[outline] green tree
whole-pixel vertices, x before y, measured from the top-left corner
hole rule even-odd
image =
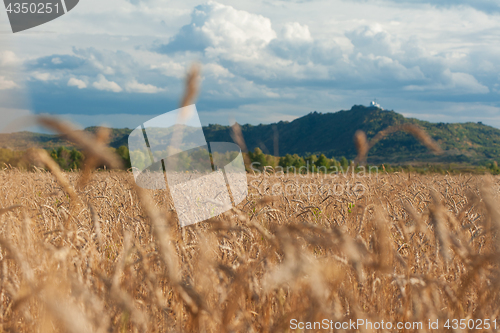
[[[66,170],[70,169],[71,160],[70,159],[70,152],[66,147],[60,146],[57,150],[53,150],[52,154],[51,155],[55,160],[61,168],[61,169]]]
[[[309,171],[314,172],[315,170],[315,164],[318,159],[318,157],[314,154],[305,158],[306,165],[308,166]]]
[[[84,157],[83,153],[74,148],[73,148],[69,155],[70,161],[70,168],[73,169],[79,169],[81,168],[83,163]]]
[[[134,161],[135,167],[141,170],[142,170],[148,166],[149,164],[149,155],[148,158],[148,162],[146,162],[146,157],[144,153],[142,151],[138,150],[132,150],[134,151],[130,152],[131,159],[135,160]]]
[[[286,169],[286,167],[294,165],[293,164],[293,159],[292,155],[288,154],[286,154],[286,155],[280,158],[279,163],[278,165],[284,169],[285,171]]]
[[[255,148],[253,153],[251,152],[249,152],[249,156],[251,160],[251,161],[256,168],[262,169],[263,167],[268,165],[268,162],[265,155],[259,147]]]
[[[315,163],[316,166],[319,173],[320,172],[327,173],[330,166],[330,162],[327,157],[323,154],[321,154]]]
[[[124,165],[127,169],[131,167],[130,154],[128,147],[124,145],[121,145],[116,151],[116,152],[123,160]]]
[[[342,156],[340,160],[340,165],[345,171],[349,165],[349,163],[347,159],[343,156]]]
[[[287,154],[279,159],[279,166],[282,167],[285,172],[291,172],[295,173],[298,172],[299,168],[305,166],[305,160],[301,157],[296,154],[293,155]]]

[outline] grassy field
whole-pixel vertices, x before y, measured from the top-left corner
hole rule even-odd
[[[210,221],[179,229],[169,194],[165,190],[147,191],[136,188],[131,174],[126,172],[92,172],[82,184],[81,173],[38,170],[30,173],[6,168],[0,174],[0,332],[250,332],[335,331],[335,323],[361,320],[395,325],[399,322],[412,324],[412,328],[400,331],[445,331],[446,319],[464,319],[484,328],[488,318],[491,332],[495,331],[492,320],[499,317],[499,242],[497,238],[500,221],[498,193],[499,179],[491,176],[454,175],[382,174],[359,178],[347,177],[249,175],[249,197],[236,208]],[[439,321],[439,330],[428,330],[428,321]],[[314,322],[324,324],[327,319],[329,329],[314,329]],[[370,327],[360,326],[358,331],[371,332]],[[297,328],[303,322],[303,330]]]

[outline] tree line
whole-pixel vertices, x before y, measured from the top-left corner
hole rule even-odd
[[[338,159],[334,157],[328,157],[323,154],[310,154],[304,157],[297,154],[289,154],[279,157],[263,153],[260,148],[256,148],[246,154],[251,164],[246,166],[248,172],[260,172],[269,168],[287,173],[325,173],[348,172],[353,165],[353,161],[343,156]],[[452,173],[463,172],[500,174],[500,166],[494,161],[480,166],[458,167],[451,164],[430,164],[417,166],[407,165],[397,165],[383,164],[376,166],[377,172],[389,172],[408,171],[422,173]],[[79,170],[83,165],[85,158],[84,153],[75,148],[68,148],[64,146],[48,150],[50,155],[64,171]],[[25,169],[29,169],[32,164],[26,157],[29,150],[23,151],[0,148],[0,167],[8,166]],[[109,148],[110,152],[114,152],[122,158],[125,169],[131,168],[129,149],[124,145],[117,148]],[[199,163],[198,159],[206,158],[206,155],[196,158],[196,154],[188,157],[183,157],[181,165],[184,170],[195,169]],[[355,171],[359,171],[359,167],[356,167]],[[97,166],[102,168],[105,166]]]
[[[292,155],[288,154],[284,156],[280,157],[264,154],[261,149],[255,147],[255,151],[247,153],[252,165],[247,167],[255,169],[262,170],[266,167],[281,167],[285,169],[291,170],[291,168],[306,170],[310,172],[321,172],[335,166],[346,169],[353,162],[342,156],[338,161],[334,157],[328,158],[323,154],[318,156],[314,154],[304,157],[302,157],[296,154]],[[67,171],[80,169],[83,165],[85,157],[84,153],[75,148],[68,148],[62,146],[48,151],[51,157],[56,161],[60,168]],[[29,167],[30,163],[26,157],[28,150],[22,151],[0,148],[0,165],[23,168]],[[122,157],[125,168],[130,168],[130,153],[128,147],[124,145],[118,148],[108,148]],[[187,170],[195,168],[199,159],[206,159],[206,156],[199,157],[195,154],[191,154],[189,159],[185,158],[183,161],[182,166]]]
[[[53,149],[47,150],[54,161],[56,161],[60,168],[65,171],[78,170],[82,167],[85,159],[84,153],[74,148],[69,148],[63,146]],[[28,157],[29,153],[33,148],[24,151],[7,149],[5,148],[0,148],[0,167],[5,167],[5,166],[24,169],[29,169],[32,165],[32,161],[30,161]],[[109,150],[116,153],[123,158],[123,163],[126,168],[130,168],[129,154],[127,146],[122,146],[116,149],[114,148],[109,148]]]

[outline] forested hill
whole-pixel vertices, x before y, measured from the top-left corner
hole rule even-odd
[[[325,114],[314,112],[290,122],[280,122],[275,124],[254,126],[250,125],[242,125],[242,131],[249,150],[259,147],[266,153],[274,154],[275,138],[277,133],[279,155],[294,154],[305,156],[311,153],[323,153],[329,157],[336,157],[345,156],[352,159],[356,154],[353,139],[354,133],[359,129],[365,131],[369,139],[388,126],[410,123],[419,125],[427,131],[440,145],[445,150],[445,154],[438,156],[433,155],[415,139],[411,135],[404,133],[393,133],[375,145],[368,155],[368,161],[374,163],[384,162],[397,163],[413,161],[459,162],[477,163],[483,161],[500,160],[500,130],[480,123],[432,123],[411,118],[406,118],[402,115],[392,111],[383,110],[371,107],[354,106],[349,110],[343,110],[338,112]],[[230,140],[230,128],[218,125],[211,125],[205,128],[205,133],[208,141],[225,141]]]
[[[354,106],[349,110],[343,110],[338,112],[325,114],[314,112],[290,122],[282,122],[265,125],[242,125],[242,132],[249,150],[259,147],[264,153],[274,154],[276,145],[280,156],[287,154],[297,154],[301,156],[323,153],[327,156],[338,158],[342,156],[352,159],[356,154],[353,139],[355,131],[360,129],[366,132],[369,139],[381,130],[389,126],[407,123],[417,124],[426,130],[441,146],[446,153],[439,156],[433,155],[413,137],[404,133],[393,133],[375,145],[368,155],[368,161],[372,163],[402,163],[411,161],[434,162],[463,162],[475,164],[486,161],[500,160],[500,130],[480,123],[433,123],[405,117],[393,111],[388,111],[370,107]],[[63,145],[71,147],[71,144],[60,137],[26,132],[11,134],[0,134],[0,148],[23,149],[32,146],[38,146],[44,148],[52,148]],[[230,126],[210,125],[203,128],[208,142],[232,141]],[[127,137],[131,130],[127,129],[113,129],[110,145],[116,148],[127,144]],[[97,128],[89,128],[85,130],[94,132]]]

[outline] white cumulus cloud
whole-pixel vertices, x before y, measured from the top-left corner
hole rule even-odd
[[[181,28],[178,34],[167,44],[158,47],[159,51],[163,53],[171,53],[181,51],[197,51],[204,52],[212,57],[222,56],[232,59],[240,59],[255,58],[259,56],[259,51],[265,47],[269,42],[277,37],[276,33],[272,28],[270,19],[263,16],[236,9],[231,6],[221,4],[210,0],[207,4],[196,6],[191,15],[191,23]]]
[[[456,72],[458,73],[452,73],[446,70],[446,74],[450,74],[450,87],[458,89],[464,93],[480,94],[484,94],[490,92],[489,88],[478,82],[478,81],[473,75],[466,73]]]
[[[307,25],[301,25],[301,24],[297,22],[292,22],[294,23],[286,23],[283,29],[282,33],[284,38],[289,40],[298,41],[311,41],[313,40],[310,33],[309,28]]]
[[[78,89],[83,89],[87,87],[87,85],[84,81],[74,78],[70,78],[67,84],[69,86],[74,86],[80,88]]]
[[[424,85],[418,86],[410,85],[403,88],[409,91],[447,90],[456,94],[486,94],[490,92],[490,89],[486,86],[482,84],[471,74],[459,72],[452,72],[448,69],[445,69],[441,76],[441,80],[432,82],[432,83],[426,86]]]
[[[236,76],[229,71],[229,70],[218,64],[214,63],[208,63],[203,66],[203,74],[208,76],[212,76],[215,78],[233,78]]]
[[[161,64],[157,65],[151,65],[151,69],[155,70],[159,70],[160,72],[166,76],[171,77],[177,78],[181,79],[185,77],[186,73],[186,69],[184,65],[170,60],[167,62],[162,62]]]
[[[56,80],[57,78],[57,76],[52,74],[53,73],[45,72],[40,72],[36,71],[32,73],[31,76],[40,81],[47,81]]]
[[[138,82],[135,79],[127,83],[125,87],[127,92],[143,93],[147,93],[151,94],[156,93],[163,91],[164,91],[164,89],[156,87],[156,86],[149,84],[143,84]]]
[[[5,66],[9,66],[16,65],[21,63],[21,61],[16,55],[14,52],[10,51],[6,50],[8,51],[1,51],[0,54],[0,66],[4,67]]]
[[[92,86],[97,89],[99,90],[116,92],[117,93],[122,91],[123,90],[117,83],[113,81],[109,81],[101,74],[98,75],[98,80],[93,83]]]
[[[13,81],[8,79],[3,76],[0,76],[0,90],[5,90],[15,88],[19,86]]]

